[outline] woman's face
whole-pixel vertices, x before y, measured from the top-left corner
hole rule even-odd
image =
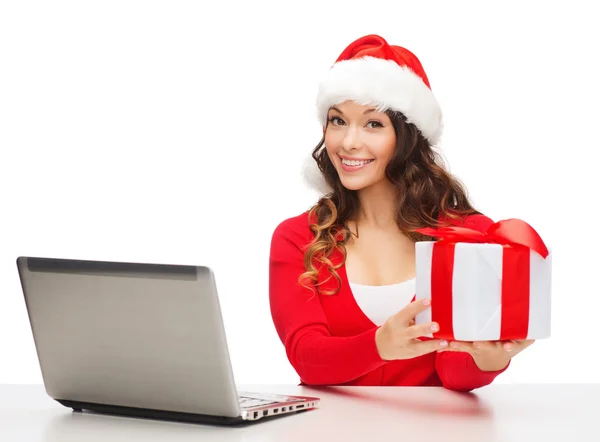
[[[352,101],[348,101],[331,107],[328,114],[328,121],[324,141],[328,155],[336,170],[343,186],[351,190],[359,190],[387,180],[385,173],[386,167],[394,152],[396,145],[396,137],[394,128],[388,115],[383,112],[378,112],[374,106],[360,105]]]

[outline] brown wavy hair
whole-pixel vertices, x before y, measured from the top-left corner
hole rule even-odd
[[[433,149],[414,124],[408,122],[402,112],[386,111],[394,127],[396,138],[396,148],[386,168],[386,177],[396,186],[398,197],[395,219],[399,229],[414,242],[434,239],[414,230],[418,228],[448,225],[450,219],[460,219],[472,214],[478,214],[470,202],[466,189],[460,181],[446,170],[440,157]],[[309,211],[310,229],[315,236],[306,249],[304,256],[305,271],[299,278],[300,283],[309,288],[315,288],[323,294],[331,295],[338,292],[342,282],[336,270],[344,264],[346,257],[345,245],[352,235],[346,224],[359,210],[359,201],[357,192],[348,189],[343,186],[324,146],[324,136],[311,154],[332,191],[321,197]],[[337,280],[337,288],[332,291],[321,291],[318,287],[328,281],[332,277]],[[336,249],[341,250],[344,260],[335,266],[329,257]],[[328,278],[319,285],[317,279],[320,269],[324,265],[330,274]],[[449,220],[442,223],[441,219]]]

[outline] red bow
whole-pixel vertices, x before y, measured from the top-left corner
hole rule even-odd
[[[544,258],[548,257],[549,251],[538,233],[529,224],[522,220],[518,219],[507,219],[495,223],[489,227],[485,233],[480,231],[458,226],[442,227],[435,229],[428,227],[417,229],[415,231],[453,243],[457,242],[478,243],[491,243],[503,245],[523,246],[535,251]]]

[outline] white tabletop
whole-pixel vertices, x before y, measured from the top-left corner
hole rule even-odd
[[[245,441],[328,441],[436,441],[443,442],[560,441],[569,440],[600,442],[600,431],[596,425],[600,417],[600,406],[595,402],[600,395],[600,384],[497,384],[476,390],[472,393],[458,393],[435,387],[335,387],[313,388],[294,386],[240,386],[248,391],[314,395],[323,399],[318,409],[265,421],[243,427],[224,427],[104,415],[89,412],[75,413],[50,399],[41,385],[0,385],[0,441],[55,442],[118,441]]]

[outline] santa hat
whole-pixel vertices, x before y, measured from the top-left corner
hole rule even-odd
[[[319,120],[325,127],[330,106],[350,100],[362,105],[376,106],[380,111],[387,110],[399,111],[406,117],[408,122],[414,124],[431,145],[435,145],[439,140],[443,126],[441,109],[431,90],[429,81],[419,59],[411,52],[403,47],[389,45],[385,39],[377,35],[367,35],[356,40],[343,51],[334,64],[320,81],[317,98],[317,107]],[[309,155],[305,169],[305,178],[309,186],[323,193],[330,191],[314,159]]]

